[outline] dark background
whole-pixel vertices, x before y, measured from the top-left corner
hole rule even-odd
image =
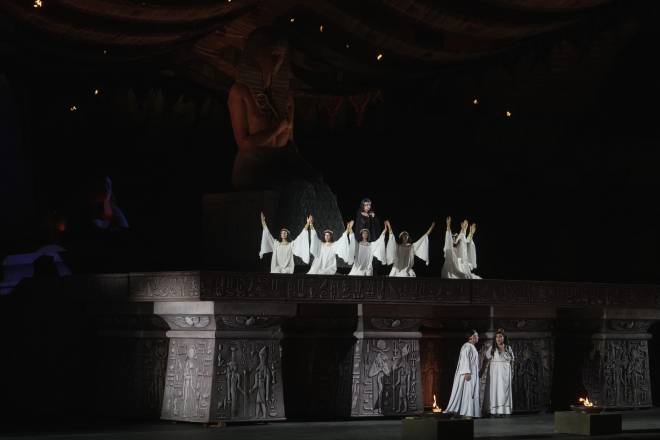
[[[563,280],[636,283],[659,283],[660,229],[655,207],[660,184],[657,109],[660,91],[655,55],[658,38],[652,18],[641,16],[633,36],[622,41],[603,63],[580,59],[562,70],[554,64],[541,62],[518,73],[502,67],[500,58],[448,68],[414,79],[378,82],[384,101],[370,104],[360,127],[346,102],[333,127],[312,100],[300,99],[297,110],[296,140],[304,156],[322,171],[336,194],[345,220],[352,218],[362,197],[369,196],[380,219],[390,218],[396,231],[407,228],[416,239],[434,219],[438,226],[431,238],[431,265],[418,273],[439,276],[445,216],[452,215],[456,228],[463,217],[477,222],[478,273],[487,278]],[[10,51],[0,66],[0,134],[2,202],[0,255],[31,250],[51,239],[45,231],[45,217],[54,210],[68,219],[67,240],[72,253],[85,254],[85,240],[76,234],[76,218],[92,176],[111,175],[117,200],[131,224],[131,231],[105,242],[103,252],[112,252],[114,265],[98,265],[97,270],[148,270],[193,269],[199,267],[201,194],[230,191],[230,169],[235,148],[226,106],[226,93],[202,87],[174,70],[163,60],[108,65],[36,57],[19,49]],[[594,38],[594,47],[604,42]]]

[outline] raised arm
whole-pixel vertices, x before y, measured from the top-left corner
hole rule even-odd
[[[345,232],[347,236],[350,236],[351,232],[352,234],[352,230],[354,223],[354,221],[352,220],[347,223]]]
[[[271,235],[266,223],[265,215],[261,211],[260,216],[262,227],[262,236],[260,248],[259,257],[262,258],[265,253],[273,252],[274,247],[277,241]]]
[[[388,231],[391,237],[394,233],[393,232],[391,224],[389,220],[385,220],[384,223],[384,231]]]
[[[430,234],[434,228],[435,226],[435,222],[432,222],[431,226],[429,228],[426,232],[425,235],[430,235]]]
[[[468,241],[471,241],[475,233],[477,228],[476,223],[473,223],[470,227],[470,229],[468,237]]]

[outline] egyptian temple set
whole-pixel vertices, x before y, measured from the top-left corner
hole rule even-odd
[[[14,342],[14,356],[40,380],[19,395],[34,398],[38,394],[78,393],[81,408],[71,409],[120,417],[149,417],[191,422],[248,421],[414,415],[431,406],[435,395],[440,406],[446,404],[464,332],[474,327],[486,338],[498,327],[506,328],[516,357],[513,390],[516,412],[539,412],[567,407],[582,392],[606,408],[643,408],[652,406],[652,377],[660,378],[659,349],[660,289],[655,286],[496,280],[445,280],[438,278],[410,278],[286,275],[255,271],[200,271],[82,275],[53,280],[26,280],[4,309],[20,311],[2,325],[24,328],[22,339]],[[231,203],[236,216],[244,217],[264,203],[262,195],[245,197],[242,209],[233,197],[218,195],[206,199],[205,216]],[[232,239],[216,235],[207,237],[206,256],[222,254],[222,245]],[[64,382],[47,380],[48,372],[56,371]]]

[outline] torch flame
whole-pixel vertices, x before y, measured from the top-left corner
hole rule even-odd
[[[433,398],[432,412],[437,413],[442,413],[442,409],[437,406],[437,403],[435,394],[434,393]]]
[[[592,402],[587,398],[579,398],[578,401],[585,407],[592,407],[594,406]]]

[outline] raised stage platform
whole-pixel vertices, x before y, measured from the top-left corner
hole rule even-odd
[[[2,302],[4,334],[17,334],[8,349],[28,367],[21,375],[36,371],[54,371],[47,380],[33,377],[34,389],[25,390],[25,382],[5,379],[21,395],[16,406],[31,404],[30,393],[68,393],[76,414],[102,414],[120,417],[160,417],[164,419],[205,423],[219,421],[270,421],[290,419],[405,416],[419,413],[436,398],[442,407],[447,401],[464,330],[476,328],[485,340],[497,326],[506,328],[516,357],[514,369],[514,411],[524,413],[566,408],[584,393],[607,409],[652,407],[652,385],[658,383],[660,352],[651,335],[657,335],[660,318],[660,287],[500,280],[445,280],[434,278],[413,278],[283,275],[231,272],[197,271],[96,275],[44,282],[28,280]],[[28,318],[31,328],[21,327]]]

